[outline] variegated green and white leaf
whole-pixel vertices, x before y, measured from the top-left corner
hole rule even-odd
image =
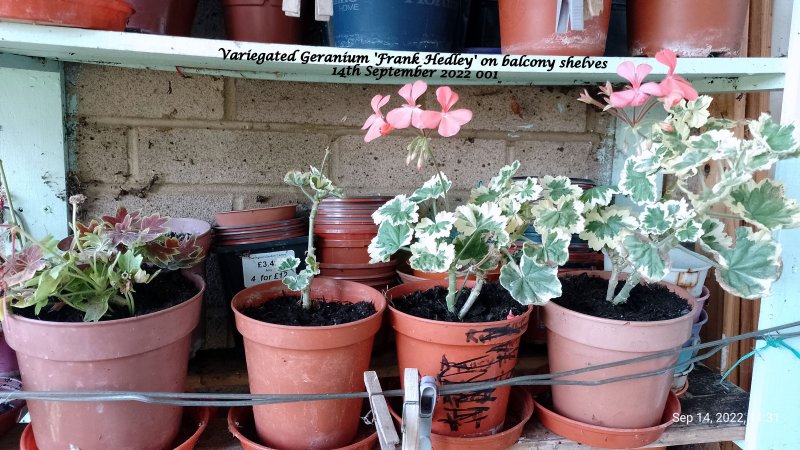
[[[795,200],[786,198],[783,184],[767,179],[765,179],[759,183],[752,181],[735,189],[731,192],[727,204],[733,212],[740,215],[747,221],[759,227],[774,230],[785,228],[795,228],[800,227],[800,208]]]
[[[686,221],[676,229],[675,235],[676,239],[680,242],[696,242],[703,234],[702,224],[695,220]]]
[[[723,222],[714,218],[706,218],[703,222],[701,227],[703,233],[699,242],[702,248],[709,253],[719,253],[729,249],[732,245],[732,239],[725,231],[725,226]]]
[[[701,136],[706,136],[708,140],[712,141],[716,145],[716,149],[711,155],[714,160],[734,159],[740,155],[743,141],[739,139],[729,130],[709,130]]]
[[[473,189],[472,188],[470,201],[473,203],[478,205],[490,202],[494,202],[503,196],[503,192],[494,190],[489,186],[483,185]]]
[[[781,252],[780,246],[772,237],[768,230],[761,230],[754,233],[748,227],[738,227],[736,231],[736,245],[729,249],[724,249],[718,253],[716,258],[719,263],[716,273],[716,277],[723,289],[743,298],[752,299],[760,298],[769,295],[773,282],[779,278],[782,271]]]
[[[279,271],[294,271],[298,267],[301,262],[299,258],[294,257],[290,257],[283,260],[279,265],[277,269]]]
[[[377,235],[373,238],[367,249],[371,258],[370,263],[387,262],[391,256],[404,246],[410,244],[413,234],[412,228],[408,224],[393,225],[389,222],[384,222],[379,227]]]
[[[450,237],[449,236],[455,222],[455,215],[452,213],[444,211],[437,213],[433,220],[426,218],[421,219],[419,223],[415,226],[415,231],[418,239]]]
[[[466,237],[462,235],[455,239],[453,243],[458,260],[457,262],[459,265],[470,264],[474,261],[479,261],[483,259],[488,255],[490,250],[489,245],[485,240],[470,237]]]
[[[648,234],[661,235],[670,229],[673,223],[666,205],[657,202],[656,204],[646,205],[639,218],[641,230]]]
[[[657,199],[657,194],[656,175],[639,172],[635,171],[635,166],[636,162],[633,158],[629,158],[624,165],[619,184],[619,189],[621,193],[628,196],[637,204],[643,204],[655,202]]]
[[[317,260],[315,256],[311,255],[308,255],[305,260],[306,266],[304,270],[309,272],[310,274],[315,275],[320,274],[319,265]]]
[[[657,246],[650,242],[646,242],[634,235],[629,235],[624,238],[624,246],[628,253],[628,258],[638,273],[646,280],[650,282],[656,282],[661,280],[668,274],[670,269],[666,262],[668,258],[666,252],[661,251]]]
[[[523,180],[518,180],[513,183],[512,190],[512,195],[518,202],[529,202],[537,200],[540,198],[543,188],[537,183],[536,179],[529,177]]]
[[[445,242],[438,242],[434,239],[424,239],[411,245],[411,256],[409,260],[410,266],[414,269],[432,273],[448,271],[455,258],[455,249],[453,245]]]
[[[616,207],[608,207],[595,209],[586,214],[586,221],[584,229],[579,235],[581,239],[587,240],[590,247],[595,251],[599,251],[605,247],[616,248],[620,246],[624,237],[629,234],[629,230],[636,229],[639,225],[636,219],[630,216],[629,211]]]
[[[664,157],[664,153],[668,153],[662,150],[663,144],[655,144],[650,148],[641,150],[639,153],[633,156],[635,162],[634,167],[635,171],[643,173],[653,173],[660,170]]]
[[[557,202],[553,202],[549,200],[540,200],[537,204],[532,207],[531,212],[535,218],[534,225],[540,232],[546,232],[552,230],[559,230],[567,234],[573,234],[580,233],[584,227],[584,219],[583,214],[584,206],[582,202],[574,198],[567,197],[563,197]]]
[[[284,182],[289,185],[302,188],[309,187],[309,181],[311,174],[307,172],[305,173],[298,171],[290,171],[285,175]]]
[[[496,242],[498,246],[505,246],[510,240],[508,232],[505,230],[507,218],[503,214],[499,206],[493,203],[487,203],[480,205],[469,204],[460,206],[456,209],[456,215],[455,227],[458,231],[466,236],[470,236],[476,233],[489,235],[487,240]]]
[[[783,125],[776,123],[767,113],[762,113],[758,120],[749,122],[749,128],[755,140],[761,141],[767,145],[771,151],[778,155],[781,159],[788,158],[797,157],[800,150],[800,143],[793,124]]]
[[[282,280],[284,284],[289,289],[293,291],[301,291],[309,287],[313,276],[309,271],[304,270],[295,275],[289,275],[285,276]]]
[[[582,193],[582,189],[576,185],[572,185],[570,179],[564,176],[553,177],[549,176],[545,176],[542,180],[542,185],[543,189],[542,193],[542,197],[555,203],[564,198],[579,198]]]
[[[565,264],[569,258],[569,247],[571,236],[567,235],[560,231],[551,231],[542,235],[542,244],[524,244],[523,251],[525,255],[535,260],[538,264],[545,265],[555,265],[559,266]]]
[[[327,178],[324,174],[315,167],[312,166],[309,179],[309,186],[317,193],[317,198],[322,199],[333,197],[341,198],[344,194],[342,190],[334,185],[331,180]]]
[[[452,186],[452,182],[443,174],[440,176],[436,175],[424,183],[422,187],[416,190],[408,199],[410,201],[418,204],[428,200],[436,199],[444,196],[449,191]]]
[[[584,209],[589,210],[598,206],[608,206],[613,199],[614,194],[618,192],[617,188],[606,186],[598,186],[587,190],[581,195],[580,200],[585,204]]]
[[[710,116],[708,109],[712,101],[712,97],[703,94],[694,100],[686,101],[684,111],[680,118],[684,122],[689,126],[693,128],[701,128],[706,124]]]
[[[383,205],[371,215],[376,225],[380,225],[386,222],[396,226],[416,223],[419,217],[418,212],[419,208],[418,204],[410,200],[404,195],[399,195],[394,198]]]
[[[499,191],[506,191],[510,186],[512,178],[520,168],[520,161],[514,161],[514,162],[501,168],[497,176],[493,177],[488,185],[492,190]]]
[[[534,259],[523,254],[520,258],[520,264],[507,264],[502,267],[500,278],[501,285],[506,289],[515,300],[524,305],[542,305],[553,299],[561,296],[561,284],[557,276],[557,267],[537,264]]]

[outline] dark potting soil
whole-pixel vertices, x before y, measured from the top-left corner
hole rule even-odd
[[[475,323],[506,320],[511,312],[515,316],[525,313],[527,307],[520,304],[512,298],[508,292],[498,283],[485,283],[477,299],[463,320],[458,318],[458,313],[465,303],[471,292],[471,288],[464,288],[457,294],[456,313],[449,312],[446,305],[447,288],[439,286],[425,291],[418,291],[403,297],[392,299],[393,307],[405,313],[418,317],[437,321]]]
[[[311,307],[307,310],[302,307],[300,297],[287,295],[273,299],[257,307],[248,308],[240,311],[246,316],[260,321],[279,325],[300,326],[327,326],[345,324],[366,318],[376,313],[375,307],[372,303],[364,301],[354,303],[317,301],[312,303]]]
[[[173,237],[179,240],[180,241],[184,241],[189,239],[194,235],[190,233],[169,232],[167,235],[169,237]]]
[[[191,299],[198,291],[197,287],[179,271],[163,271],[150,282],[146,284],[134,284],[134,300],[135,316],[140,316],[170,308]],[[56,322],[83,322],[84,313],[67,306],[54,310],[51,306],[56,304],[53,300],[50,305],[44,307],[38,316],[35,315],[35,308],[31,307],[13,310],[15,314],[28,318]],[[127,306],[115,306],[114,310],[100,321],[120,319],[130,317]]]
[[[601,318],[629,321],[656,321],[674,319],[689,313],[691,308],[688,302],[661,285],[655,284],[641,284],[633,288],[627,301],[617,306],[605,300],[608,285],[608,281],[603,279],[582,274],[580,275],[561,278],[562,288],[562,297],[552,300],[557,304],[573,311]],[[623,287],[624,282],[620,282],[617,287],[617,293]]]

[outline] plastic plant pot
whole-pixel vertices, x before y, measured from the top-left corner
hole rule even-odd
[[[297,205],[285,205],[276,207],[224,212],[220,212],[216,214],[216,221],[219,226],[250,226],[264,224],[270,222],[287,220],[295,218]]]
[[[286,16],[282,10],[282,0],[224,0],[225,16],[227,35],[229,39],[240,41],[287,44],[300,44],[302,39],[302,21],[298,18]]]
[[[123,31],[129,18],[134,12],[132,7],[126,2],[122,0],[3,0],[0,4],[0,19],[47,25],[51,25],[115,31]]]

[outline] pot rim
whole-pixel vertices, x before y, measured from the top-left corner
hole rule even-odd
[[[238,318],[252,325],[258,324],[288,331],[309,329],[318,330],[336,330],[358,325],[366,324],[368,321],[373,320],[386,309],[388,302],[384,301],[379,306],[371,302],[375,308],[375,313],[362,319],[355,321],[336,325],[318,326],[295,326],[270,323],[251,318],[243,314],[235,305],[235,299],[241,292],[260,285],[256,285],[245,289],[236,294],[230,304],[231,309]],[[340,280],[327,277],[316,276],[314,279],[330,280],[337,284],[344,283],[348,283],[375,290],[370,286],[347,280]],[[262,284],[283,284],[282,280],[277,280]],[[288,286],[284,292],[295,292],[288,289]]]
[[[674,288],[673,292],[687,302],[692,309],[688,313],[672,319],[655,321],[633,321],[602,318],[574,311],[559,305],[552,300],[547,302],[543,307],[554,309],[560,312],[566,312],[570,314],[576,315],[582,319],[601,324],[614,325],[618,326],[623,325],[633,327],[650,327],[660,325],[668,325],[685,320],[686,316],[692,316],[695,308],[698,306],[696,300],[686,289],[676,285],[662,281],[654,284],[664,285],[669,288]],[[604,271],[572,271],[559,275],[559,278],[570,276],[576,276],[582,274],[586,274],[590,276],[597,273],[609,273]],[[622,282],[626,277],[624,273],[619,275]]]

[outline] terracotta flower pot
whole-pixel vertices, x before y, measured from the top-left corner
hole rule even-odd
[[[654,56],[660,49],[667,48],[684,57],[731,56],[739,56],[748,10],[748,0],[628,0],[627,7],[629,48],[632,56]]]
[[[19,367],[17,361],[16,353],[14,351],[8,344],[1,329],[0,331],[0,377],[17,377],[19,373]]]
[[[286,205],[282,206],[235,211],[219,212],[216,215],[216,221],[218,225],[226,227],[246,226],[261,225],[269,222],[284,221],[294,219],[297,213],[297,205]]]
[[[611,0],[604,0],[602,13],[594,17],[585,17],[585,28],[582,32],[573,30],[560,34],[555,32],[556,23],[557,1],[551,0],[500,0],[499,4],[502,53],[506,54],[600,56],[604,54],[611,9]]]
[[[135,11],[128,23],[127,28],[137,30],[143,33],[182,36],[190,36],[197,6],[197,0],[128,0],[132,5]]]
[[[129,18],[134,12],[132,8],[126,1],[120,0],[5,0],[0,3],[0,18],[39,24],[75,27],[102,30],[123,31]]]
[[[205,260],[210,250],[212,240],[211,225],[207,222],[198,219],[190,218],[171,218],[166,225],[172,233],[191,235],[195,237],[195,244],[200,246],[203,250],[203,261],[193,267],[186,270],[187,272],[197,274],[204,278],[205,274]]]
[[[363,389],[363,372],[368,369],[374,336],[380,328],[386,301],[381,293],[363,284],[317,277],[312,284],[311,295],[315,300],[351,302],[368,301],[373,303],[377,313],[359,321],[334,326],[314,327],[285,326],[262,322],[248,317],[241,313],[243,309],[261,304],[289,293],[281,281],[256,285],[243,290],[234,296],[232,304],[237,330],[243,335],[251,394],[280,394],[356,392]],[[322,401],[255,406],[254,411],[257,434],[263,444],[276,448],[328,449],[345,446],[353,440],[358,428],[361,399]]]
[[[432,375],[441,384],[496,380],[508,378],[516,364],[520,337],[527,327],[530,313],[530,307],[525,313],[510,320],[481,323],[458,323],[429,320],[406,314],[390,306],[390,317],[392,326],[395,330],[399,370],[401,374],[407,368],[418,368],[421,376]],[[433,432],[440,435],[453,436],[477,436],[496,433],[503,429],[510,388],[502,387],[489,391],[445,396],[438,398],[433,419]],[[389,301],[416,292],[447,285],[446,281],[428,280],[402,284],[387,291],[386,296]],[[475,283],[467,282],[470,287]]]
[[[319,259],[322,263],[333,264],[368,264],[371,259],[368,252],[368,247],[371,241],[370,239],[337,239],[319,238],[317,244],[317,248],[319,252]]]
[[[2,323],[9,345],[17,351],[21,374],[27,391],[97,391],[102,390],[183,392],[189,356],[191,333],[199,322],[204,284],[199,276],[187,275],[200,291],[188,301],[167,309],[138,317],[94,323],[64,323],[26,319],[7,311]],[[82,450],[100,450],[112,448],[166,448],[177,435],[181,420],[181,407],[130,402],[62,402],[30,400],[28,404],[38,447],[43,450],[61,450],[73,446]]]
[[[282,10],[282,0],[224,0],[226,29],[228,39],[240,41],[289,44],[299,44],[302,39],[302,23],[300,18],[286,16]]]
[[[672,320],[645,322],[636,322],[605,319],[574,312],[551,301],[544,306],[544,319],[548,332],[547,338],[549,367],[552,373],[567,371],[638,357],[681,347],[691,335],[693,317],[691,313]],[[584,423],[614,428],[647,428],[658,424],[670,391],[673,373],[672,368],[661,375],[594,386],[558,385],[552,387],[554,408],[559,414]],[[589,381],[623,376],[656,370],[674,364],[679,357],[675,355],[574,375],[563,379]],[[673,292],[685,299],[695,308],[696,302],[685,289],[672,285],[664,284]],[[589,271],[589,275],[606,279],[611,275],[607,272]]]

